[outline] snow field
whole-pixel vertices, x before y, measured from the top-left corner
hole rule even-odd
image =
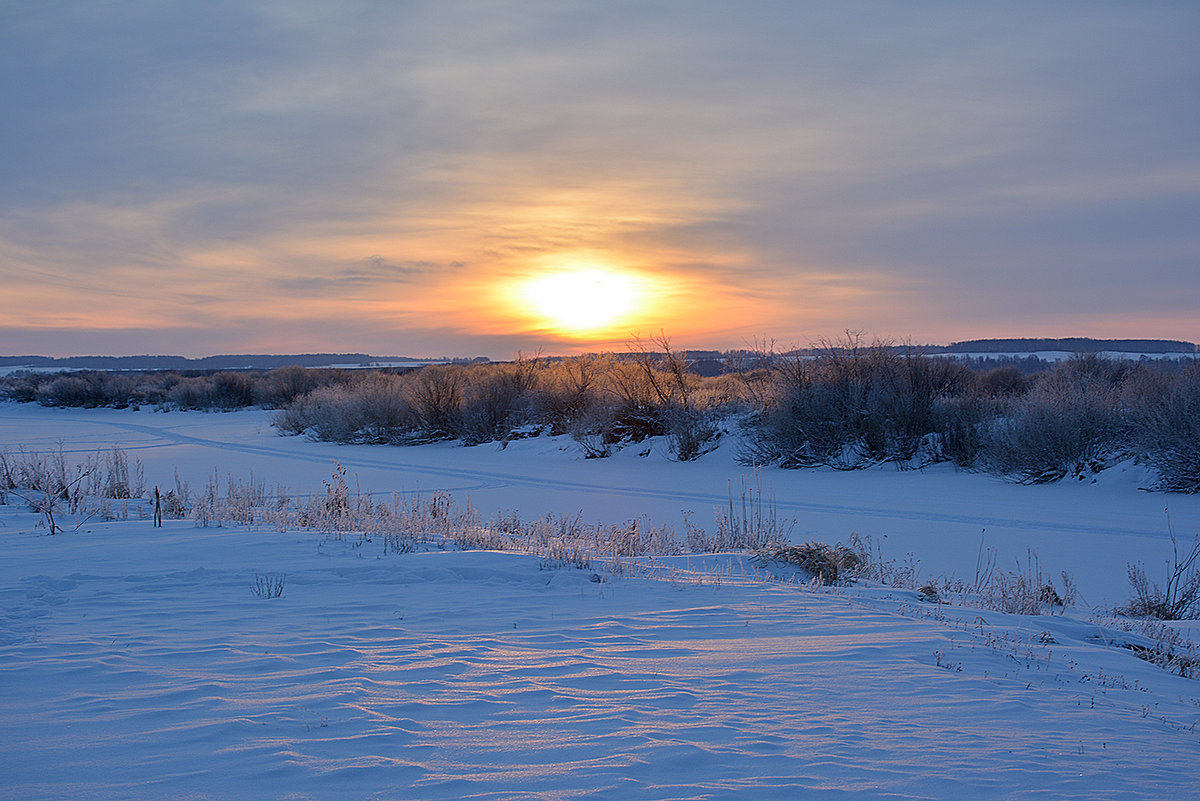
[[[884,590],[821,591],[758,579],[741,557],[657,560],[672,567],[618,578],[570,568],[546,569],[533,557],[500,553],[439,551],[382,556],[372,542],[357,546],[315,535],[169,525],[160,531],[128,521],[52,538],[29,532],[10,537],[4,571],[6,630],[0,657],[8,745],[2,758],[5,791],[12,798],[270,797],[297,798],[631,797],[793,797],[805,792],[855,798],[1144,797],[1185,797],[1195,783],[1200,703],[1195,682],[1172,676],[1096,639],[1098,631],[1072,619],[1014,617],[920,604],[913,593]],[[249,591],[255,572],[286,573],[284,594],[268,601]]]
[[[914,592],[875,587],[812,589],[781,568],[768,575],[739,554],[626,561],[623,570],[557,568],[529,555],[430,549],[386,555],[378,541],[169,521],[161,530],[146,521],[88,522],[76,532],[47,537],[30,512],[0,506],[0,602],[0,693],[5,747],[0,750],[0,797],[9,798],[742,798],[1187,798],[1200,782],[1200,683],[1166,673],[1121,647],[1130,637],[1092,623],[1085,612],[1033,618],[922,603]],[[474,482],[472,501],[513,496],[517,507],[545,499],[606,505],[614,517],[642,509],[718,500],[732,468],[717,460],[700,471],[631,454],[604,464],[570,461],[550,442],[513,443],[509,449],[359,449],[271,438],[257,413],[222,415],[68,412],[8,407],[0,409],[4,441],[44,448],[56,432],[69,450],[93,450],[115,441],[144,458],[150,482],[175,467],[203,477],[209,457],[227,456],[224,466],[316,491],[334,455],[379,484],[419,477],[426,490]],[[1073,541],[1086,567],[1108,543],[1155,544],[1152,524],[1124,529],[1148,495],[1115,483],[1084,487],[1016,488],[957,474],[770,474],[780,503],[827,507],[798,537],[848,520],[922,523],[927,531],[1000,519],[990,530],[1038,541]],[[282,596],[266,600],[250,591],[256,576],[285,577]],[[1082,573],[1088,586],[1117,595],[1108,567]],[[1192,514],[1188,499],[1171,499],[1175,519]],[[1007,504],[1012,489],[1031,501],[1018,509]],[[911,542],[944,552],[935,536]],[[924,482],[937,492],[905,496]],[[978,536],[962,552],[974,559]]]

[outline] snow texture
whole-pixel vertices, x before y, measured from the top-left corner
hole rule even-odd
[[[1164,506],[1178,532],[1197,531],[1200,502],[1142,492],[1133,466],[1092,483],[1023,488],[953,471],[765,472],[781,512],[798,517],[795,539],[844,540],[852,530],[882,538],[896,556],[913,550],[924,573],[971,572],[983,540],[1004,561],[1038,547],[1043,567],[1075,571],[1086,606],[1061,616],[1022,616],[922,602],[914,591],[878,587],[814,588],[783,572],[766,573],[742,553],[642,560],[624,570],[561,568],[521,554],[437,550],[385,555],[379,544],[307,532],[195,527],[190,521],[94,521],[52,538],[19,506],[0,507],[0,707],[3,711],[0,797],[16,799],[787,798],[994,799],[1188,798],[1200,784],[1200,683],[1164,672],[1123,647],[1129,636],[1095,624],[1086,607],[1123,600],[1126,559],[1157,565],[1170,550]],[[336,457],[365,491],[450,489],[488,514],[512,509],[529,516],[582,510],[589,519],[619,521],[635,515],[670,523],[685,510],[702,526],[745,470],[726,449],[686,465],[630,448],[610,460],[582,460],[569,441],[543,438],[478,448],[444,445],[405,449],[336,446],[274,436],[265,413],[202,414],[69,410],[0,405],[0,444],[83,453],[118,443],[145,463],[147,483],[170,487],[175,467],[197,487],[213,469],[255,475],[300,491],[319,491]],[[256,576],[284,577],[281,597],[263,599],[250,590]]]

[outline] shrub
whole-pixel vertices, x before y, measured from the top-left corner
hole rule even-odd
[[[1133,631],[1147,637],[1147,644],[1128,642],[1121,643],[1121,647],[1128,649],[1137,657],[1184,678],[1200,678],[1200,649],[1187,633],[1160,621],[1144,618],[1135,621],[1113,620],[1114,625],[1127,631]]]
[[[1060,594],[1050,579],[1042,575],[1036,561],[1036,557],[1031,557],[1031,563],[1027,569],[1010,572],[997,569],[988,574],[978,589],[977,600],[985,608],[1011,614],[1038,615],[1056,608],[1061,611],[1074,603],[1074,584],[1069,574],[1062,573],[1064,593]]]
[[[1136,438],[1158,476],[1157,488],[1171,492],[1194,493],[1200,490],[1200,363],[1192,362],[1174,376],[1161,376],[1152,384],[1143,387],[1133,400]]]
[[[274,416],[273,423],[281,432],[289,434],[303,434],[317,440],[340,442],[351,442],[356,436],[361,424],[351,392],[343,387],[321,387],[294,401]]]
[[[850,334],[842,343],[826,343],[810,363],[788,364],[778,375],[785,384],[778,405],[751,419],[749,457],[753,461],[776,463],[784,467],[827,466],[839,469],[856,469],[888,461],[909,464],[937,456],[927,452],[928,437],[939,429],[934,406],[940,398],[959,393],[970,381],[967,369],[949,360],[932,360],[912,350],[899,351],[880,342],[864,347],[858,337]]]
[[[254,385],[254,403],[267,408],[282,408],[297,398],[320,387],[345,384],[351,380],[352,372],[333,369],[305,368],[298,366],[285,366],[257,376]]]
[[[417,429],[425,440],[451,439],[461,430],[461,408],[464,379],[462,369],[457,366],[439,366],[426,367],[412,374],[410,380],[406,382],[407,398],[413,412]]]
[[[532,391],[536,380],[533,363],[525,359],[519,359],[516,363],[472,370],[463,392],[462,406],[458,416],[460,437],[468,445],[508,438],[513,430],[529,417]]]
[[[106,397],[99,380],[86,375],[62,375],[37,389],[35,396],[40,404],[46,406],[70,406],[95,407],[105,405]]]
[[[412,435],[418,424],[413,408],[405,389],[403,377],[384,374],[368,374],[356,380],[352,384],[325,388],[328,392],[336,389],[347,405],[344,411],[350,419],[343,425],[350,430],[342,441],[377,443],[399,442]]]
[[[41,524],[53,535],[65,530],[61,524],[62,514],[79,515],[87,498],[85,482],[95,469],[94,461],[82,464],[68,462],[61,444],[56,451],[45,453],[22,451],[15,455],[0,450],[0,480],[7,494],[11,494],[25,501],[31,509],[41,515]]]
[[[806,571],[822,584],[837,584],[853,582],[853,578],[863,565],[865,560],[862,554],[846,546],[839,544],[832,546],[822,543],[811,542],[801,545],[775,546],[757,554],[760,561],[772,561],[795,565]]]
[[[1147,577],[1143,566],[1139,563],[1128,565],[1128,577],[1133,593],[1131,600],[1123,607],[1117,610],[1119,614],[1162,620],[1185,620],[1200,617],[1200,537],[1195,538],[1190,548],[1181,552],[1173,531],[1171,537],[1173,557],[1166,571],[1166,583],[1161,586]]]
[[[530,399],[532,414],[548,426],[553,434],[569,433],[585,418],[599,401],[603,371],[608,360],[595,354],[545,362],[537,373],[535,386]]]
[[[669,407],[664,411],[665,425],[669,453],[681,462],[694,460],[715,448],[720,434],[720,428],[717,418],[714,414],[702,409],[675,407]]]
[[[1020,369],[1012,365],[1008,365],[994,368],[979,376],[975,383],[974,392],[980,396],[987,398],[1007,398],[1023,395],[1029,390],[1031,383],[1030,378],[1023,373]]]
[[[161,513],[164,518],[169,519],[181,520],[187,516],[188,510],[187,499],[179,494],[174,488],[161,495],[160,506]]]
[[[979,466],[985,443],[985,432],[989,422],[997,416],[996,403],[973,395],[938,398],[932,406],[932,415],[936,436],[936,453],[938,458],[950,461],[957,467],[970,470]]]
[[[312,439],[348,443],[398,443],[412,437],[419,425],[400,376],[369,372],[350,383],[320,387],[292,402],[275,416],[274,425],[284,433],[309,435]]]
[[[254,405],[256,401],[255,382],[252,376],[240,372],[222,371],[211,376],[208,394],[210,405],[220,409],[246,408]]]
[[[179,377],[165,393],[165,402],[170,405],[182,409],[207,409],[214,408],[211,378],[204,376]]]
[[[260,598],[269,599],[281,597],[285,588],[286,574],[261,574],[255,573],[255,577],[250,586],[252,594]]]
[[[1081,358],[1068,361],[1040,375],[1034,386],[1026,395],[1009,401],[1002,406],[1003,415],[984,427],[983,456],[987,469],[1019,483],[1044,483],[1059,480],[1069,475],[1083,477],[1086,473],[1099,471],[1130,451],[1129,428],[1118,402],[1123,374],[1092,358]]]

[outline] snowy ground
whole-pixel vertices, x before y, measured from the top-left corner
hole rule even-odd
[[[1004,562],[1037,548],[1044,570],[1074,572],[1086,606],[1067,616],[1024,617],[921,603],[911,591],[864,587],[821,591],[765,578],[744,556],[678,557],[619,577],[604,570],[547,569],[535,556],[441,550],[386,556],[378,545],[301,532],[90,521],[76,532],[50,537],[19,507],[0,508],[0,721],[0,798],[825,798],[1185,798],[1200,785],[1200,682],[1165,673],[1123,649],[1124,636],[1090,622],[1087,607],[1125,600],[1125,562],[1139,558],[1153,568],[1169,553],[1166,512],[1183,539],[1200,529],[1200,499],[1142,492],[1137,468],[1070,485],[1019,487],[938,467],[924,472],[764,472],[781,512],[797,517],[796,539],[844,540],[851,530],[881,538],[891,557],[914,551],[925,573],[972,574],[982,537]],[[473,448],[449,445],[404,449],[334,446],[275,436],[267,413],[199,414],[0,406],[0,445],[85,452],[117,443],[144,462],[147,482],[171,487],[175,468],[197,488],[214,468],[317,492],[337,458],[366,491],[450,489],[485,512],[582,512],[589,520],[679,522],[681,510],[705,527],[744,469],[727,448],[688,465],[631,449],[610,460],[582,461],[569,441],[542,439]],[[256,574],[287,575],[282,597],[264,600],[249,591]]]

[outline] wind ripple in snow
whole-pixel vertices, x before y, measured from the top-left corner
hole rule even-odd
[[[703,586],[627,578],[595,583],[586,571],[541,571],[533,558],[491,553],[429,553],[387,557],[326,543],[319,555],[311,537],[240,531],[200,532],[182,523],[153,535],[133,524],[114,524],[93,535],[25,536],[12,541],[3,571],[7,639],[0,645],[0,701],[5,711],[6,747],[0,756],[0,794],[14,798],[492,798],[793,798],[808,794],[860,798],[1003,798],[1044,793],[1055,798],[1187,796],[1197,779],[1198,740],[1137,711],[1138,692],[1085,682],[1062,667],[1019,670],[963,632],[841,595],[735,581]],[[288,573],[283,598],[253,598],[247,580],[262,563]],[[959,673],[935,665],[934,651],[954,654],[969,666]],[[1128,655],[1101,653],[1135,669],[1152,670]],[[1192,683],[1162,675],[1158,681],[1190,690]],[[1077,644],[1074,659],[1097,649]]]

